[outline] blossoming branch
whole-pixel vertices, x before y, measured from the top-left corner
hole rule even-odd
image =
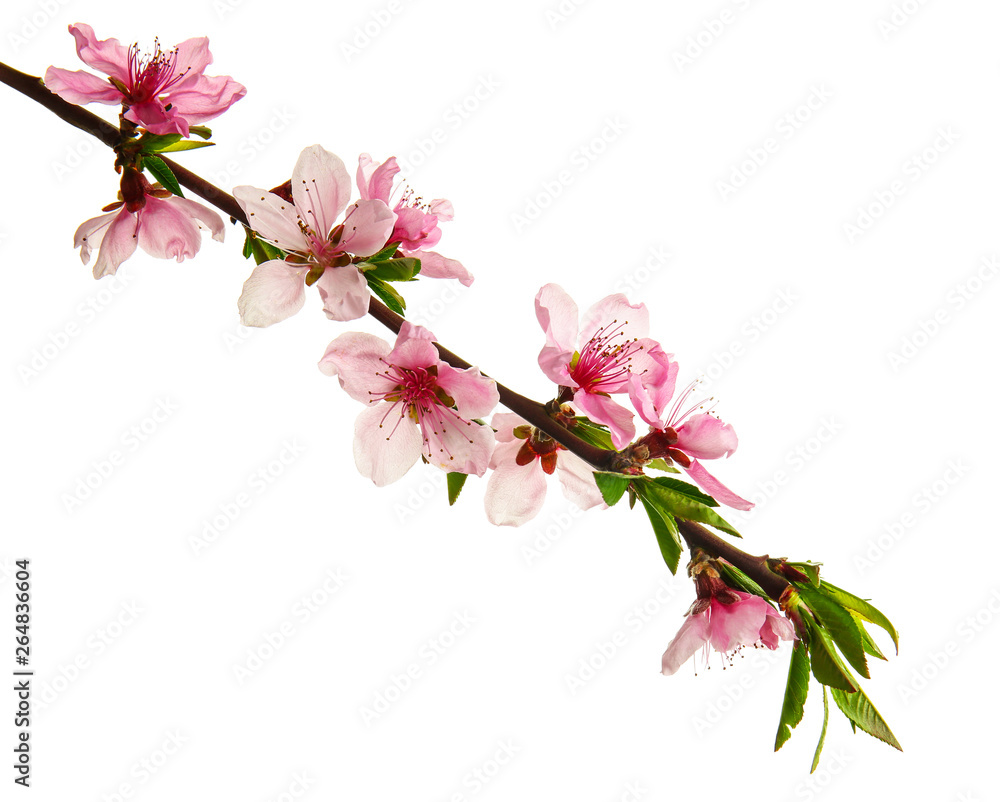
[[[205,38],[190,39],[166,51],[157,40],[149,51],[98,37],[90,25],[70,25],[79,59],[101,75],[51,66],[41,80],[0,64],[0,80],[113,148],[119,195],[77,228],[72,242],[98,279],[111,275],[140,248],[154,258],[182,260],[198,256],[204,230],[221,243],[227,230],[222,216],[182,194],[185,188],[230,217],[244,236],[242,256],[255,262],[236,302],[245,326],[271,327],[312,304],[338,324],[370,315],[396,335],[393,344],[367,333],[341,332],[328,343],[317,366],[364,408],[355,421],[353,459],[359,472],[380,487],[396,481],[418,464],[446,472],[449,504],[456,503],[469,475],[485,478],[484,515],[493,525],[520,526],[539,513],[553,475],[567,497],[583,510],[605,510],[627,498],[630,510],[638,503],[648,519],[666,567],[675,574],[686,549],[696,597],[661,659],[661,673],[671,675],[693,657],[705,664],[712,649],[728,660],[742,648],[791,646],[789,672],[774,748],[778,750],[801,720],[811,680],[822,689],[824,720],[812,767],[815,771],[826,735],[830,696],[853,726],[899,749],[898,740],[862,690],[857,676],[869,678],[868,658],[886,659],[868,627],[882,628],[898,651],[898,633],[877,607],[821,578],[819,564],[745,553],[726,538],[741,535],[719,512],[722,505],[744,511],[754,506],[702,464],[730,458],[739,447],[735,427],[717,417],[715,400],[699,398],[696,378],[678,392],[681,363],[650,335],[650,310],[619,293],[597,300],[581,315],[575,301],[557,284],[542,285],[534,299],[540,346],[536,365],[553,384],[552,398],[540,403],[518,394],[441,345],[430,331],[405,320],[407,282],[428,279],[475,281],[463,263],[436,251],[455,210],[447,199],[425,199],[398,182],[397,159],[358,155],[353,179],[346,162],[320,145],[307,146],[289,166],[290,179],[270,190],[246,184],[225,192],[162,155],[213,145],[207,123],[246,96],[246,88],[229,77],[204,75],[213,58]],[[91,102],[119,108],[114,124],[80,108]]]

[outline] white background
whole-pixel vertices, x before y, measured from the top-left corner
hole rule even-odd
[[[995,793],[992,759],[997,628],[996,525],[987,507],[995,495],[997,282],[983,260],[998,254],[998,8],[991,3],[777,2],[478,4],[429,0],[316,5],[233,0],[140,7],[16,0],[4,18],[3,57],[25,72],[78,65],[66,24],[87,20],[102,37],[170,43],[210,35],[216,74],[233,74],[249,95],[213,125],[219,145],[181,160],[222,185],[272,186],[287,178],[301,147],[319,142],[353,164],[359,152],[401,157],[419,194],[452,199],[458,214],[438,248],[477,274],[472,289],[428,280],[407,288],[412,317],[488,373],[541,400],[551,392],[533,360],[543,341],[531,301],[541,283],[559,282],[584,306],[615,290],[650,306],[654,335],[679,358],[684,382],[700,373],[742,441],[736,456],[711,468],[732,488],[759,501],[752,515],[732,514],[752,552],[823,561],[825,576],[880,605],[902,632],[900,657],[873,666],[868,691],[907,751],[900,754],[832,717],[821,770],[807,778],[822,713],[816,685],[790,744],[771,754],[789,653],[752,653],[729,670],[659,675],[660,656],[694,595],[688,580],[667,574],[646,520],[622,507],[578,517],[554,487],[542,515],[521,530],[491,528],[482,516],[482,482],[471,479],[457,507],[448,510],[440,473],[423,466],[383,491],[356,474],[351,457],[352,422],[360,407],[314,367],[329,340],[347,329],[379,330],[374,321],[330,324],[313,296],[299,316],[264,332],[239,329],[235,301],[248,271],[237,230],[181,265],[134,256],[116,279],[96,283],[70,246],[75,227],[116,197],[110,152],[6,88],[0,251],[4,286],[1,389],[5,412],[1,607],[3,667],[13,666],[13,560],[32,559],[35,799],[662,800],[696,792],[762,799],[860,798],[985,799]],[[92,474],[116,450],[121,462],[106,479]],[[9,723],[15,695],[7,690],[0,706]],[[3,750],[9,766],[14,728],[6,725]],[[68,504],[88,476],[97,489]],[[366,720],[379,694],[394,701]]]

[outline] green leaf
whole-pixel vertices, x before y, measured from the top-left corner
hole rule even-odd
[[[284,251],[259,238],[251,229],[245,227],[246,238],[243,250],[243,254],[245,258],[253,257],[257,265],[274,260],[283,260],[286,255]]]
[[[449,472],[447,475],[447,482],[449,505],[454,505],[457,500],[468,477],[468,474],[457,472]]]
[[[712,497],[691,484],[680,480],[669,477],[656,477],[651,480],[659,485],[670,488],[710,507],[718,507],[718,502]]]
[[[828,686],[850,692],[856,692],[858,689],[853,677],[837,653],[829,633],[819,625],[812,625],[810,631],[812,636],[810,648],[812,672],[819,682]]]
[[[392,242],[380,251],[372,256],[368,257],[365,261],[371,263],[375,263],[385,261],[393,258],[397,251],[399,246],[399,242]]]
[[[254,236],[250,229],[245,227],[245,240],[242,253],[243,253],[244,258],[249,259],[253,254],[253,242]]]
[[[837,646],[853,667],[865,678],[870,677],[865,656],[861,631],[855,620],[847,610],[820,592],[800,586],[799,594],[832,637]]]
[[[796,641],[792,654],[789,669],[781,715],[775,741],[774,751],[778,751],[791,736],[791,729],[795,728],[802,720],[810,677],[809,672],[809,656],[808,649],[802,641]]]
[[[890,635],[898,655],[898,633],[887,617],[867,601],[837,587],[824,580],[821,585],[820,591],[837,601],[843,607],[853,611],[859,615],[865,620],[882,628]]]
[[[409,281],[420,271],[420,260],[412,257],[389,259],[376,263],[368,262],[357,265],[359,269],[367,275],[372,275],[384,282]]]
[[[670,465],[664,459],[658,458],[649,461],[645,466],[646,469],[651,469],[664,472],[673,473],[680,473],[679,469]]]
[[[724,577],[727,585],[764,598],[769,599],[767,593],[752,579],[741,570],[735,566],[721,559],[716,562]]]
[[[881,660],[887,660],[887,659],[864,626],[863,619],[856,613],[852,611],[848,611],[858,625],[862,638],[862,645],[866,653]]]
[[[634,476],[616,473],[599,471],[594,473],[595,481],[600,491],[605,502],[609,506],[614,506],[621,499]]]
[[[196,125],[194,126],[189,126],[189,132],[207,140],[211,138],[212,134],[212,130],[205,126]]]
[[[181,134],[173,133],[175,134],[158,135],[147,132],[140,138],[138,142],[141,146],[140,152],[146,154],[152,154],[161,151],[165,148],[178,142],[183,138]]]
[[[825,741],[829,716],[829,706],[826,686],[821,686],[823,693],[824,717],[820,737],[815,751],[810,773],[814,773],[818,765],[820,757]]]
[[[615,450],[611,438],[610,434],[606,428],[594,424],[584,417],[577,417],[571,431],[579,437],[592,445],[609,450]]]
[[[667,477],[659,477],[652,479],[646,477],[642,483],[643,491],[655,502],[657,507],[670,513],[678,518],[707,524],[739,538],[739,533],[713,510],[688,492],[680,492],[673,487],[663,484],[663,482],[677,482]]]
[[[675,521],[669,513],[662,512],[650,501],[641,494],[637,494],[648,516],[658,543],[663,558],[672,575],[676,573],[683,547],[680,541],[680,535]]]
[[[801,571],[809,577],[810,584],[815,588],[819,589],[821,585],[820,574],[820,569],[821,563],[803,562],[796,562],[786,561],[786,564]]]
[[[217,143],[200,141],[184,140],[157,149],[156,152],[164,153],[165,152],[174,152],[185,151],[213,146]]]
[[[865,694],[859,690],[857,692],[848,694],[833,688],[832,694],[836,704],[852,723],[867,733],[901,751],[901,746],[882,717]]]
[[[142,158],[142,166],[165,188],[178,197],[184,197],[176,178],[172,172],[163,160],[156,156],[147,155]]]
[[[401,315],[405,315],[405,302],[401,295],[393,288],[376,277],[366,274],[365,277],[368,282],[371,291],[383,301],[389,309]]]

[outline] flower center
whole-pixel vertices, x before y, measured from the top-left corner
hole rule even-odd
[[[609,324],[601,327],[574,357],[570,366],[570,374],[581,388],[596,392],[617,390],[626,382],[631,371],[631,363],[633,356],[644,348],[636,338],[628,339],[624,332],[624,327],[629,321],[619,324],[616,319]]]
[[[177,75],[177,56],[178,52],[176,48],[168,52],[163,52],[157,38],[152,55],[140,54],[137,42],[130,46],[128,52],[128,69],[129,77],[128,98],[133,103],[145,103],[154,100],[162,93],[185,77],[190,70],[190,66]]]

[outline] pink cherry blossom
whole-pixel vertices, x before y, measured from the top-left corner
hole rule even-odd
[[[700,463],[699,459],[716,459],[730,456],[738,447],[738,438],[733,428],[707,412],[695,412],[704,407],[704,401],[683,409],[689,397],[697,387],[697,382],[692,382],[679,396],[664,418],[664,409],[671,398],[660,393],[656,394],[632,377],[629,388],[630,396],[641,417],[652,427],[652,431],[638,441],[648,448],[650,458],[662,458],[676,463],[706,492],[720,502],[735,509],[746,511],[753,508],[753,503],[736,494],[717,479]]]
[[[535,517],[541,509],[547,490],[547,476],[555,473],[559,479],[565,496],[583,511],[605,503],[594,479],[593,470],[585,461],[531,427],[519,416],[509,413],[496,413],[491,420],[496,433],[497,444],[490,461],[491,473],[484,498],[487,520],[496,525],[519,526]],[[527,437],[516,436],[527,431]]]
[[[126,119],[143,126],[154,134],[178,134],[189,137],[191,125],[201,124],[218,116],[246,94],[245,87],[226,76],[211,77],[204,75],[205,68],[213,62],[206,37],[188,39],[165,53],[157,40],[152,54],[141,54],[136,43],[126,48],[116,39],[98,40],[90,25],[78,23],[69,26],[69,32],[75,37],[78,56],[87,65],[107,75],[107,80],[88,72],[49,67],[43,79],[47,87],[68,102],[79,104],[96,103],[124,106]]]
[[[343,334],[330,343],[318,366],[324,374],[337,376],[343,389],[353,398],[369,406],[358,417],[355,425],[354,456],[359,471],[380,487],[400,479],[421,456],[443,471],[482,475],[486,472],[495,442],[493,430],[472,420],[487,416],[500,400],[494,381],[483,377],[477,367],[459,371],[440,359],[432,334],[423,328],[404,321],[394,347],[374,335],[354,332]]]
[[[772,650],[777,648],[781,640],[794,640],[794,626],[762,598],[745,592],[729,590],[724,602],[720,596],[699,599],[692,607],[676,636],[672,639],[662,657],[662,674],[671,675],[701,648],[707,662],[709,645],[716,651],[730,656],[743,647],[761,645]]]
[[[621,449],[635,436],[633,413],[612,400],[609,395],[628,392],[631,378],[656,398],[672,395],[678,366],[657,342],[648,338],[648,312],[644,304],[631,305],[623,294],[611,295],[594,304],[580,322],[577,306],[561,286],[549,284],[541,288],[535,299],[536,316],[546,335],[546,343],[538,357],[539,365],[548,378],[571,391],[574,404],[591,420],[609,426],[614,447]]]
[[[352,187],[350,177],[342,160],[317,144],[302,151],[295,166],[291,181],[291,202],[271,192],[250,186],[238,186],[232,191],[259,236],[285,251],[289,256],[283,260],[272,260],[259,264],[245,283],[238,305],[243,323],[248,326],[265,327],[285,319],[304,306],[307,281],[318,288],[326,315],[331,319],[345,321],[363,317],[368,311],[370,296],[367,282],[352,258],[371,256],[383,248],[392,229],[395,215],[382,200],[362,199],[348,207]],[[337,219],[346,208],[344,219],[338,224]]]
[[[453,207],[449,200],[437,199],[424,203],[422,198],[416,197],[411,189],[407,188],[401,195],[393,210],[396,216],[393,231],[387,242],[399,242],[399,249],[403,256],[418,258],[421,262],[421,276],[432,278],[456,278],[465,286],[470,286],[475,279],[460,262],[444,257],[430,249],[438,243],[442,234],[438,222],[452,220],[454,216]],[[391,157],[381,164],[376,164],[368,153],[360,154],[356,179],[362,199],[377,199],[389,204],[393,193],[392,185],[395,177],[400,171],[396,158]]]
[[[130,183],[135,191],[117,210],[88,220],[79,226],[74,237],[74,247],[79,247],[82,262],[88,265],[93,250],[98,248],[98,256],[93,269],[95,279],[115,274],[120,265],[134,253],[137,247],[156,258],[175,258],[177,262],[194,257],[200,249],[202,227],[207,227],[216,241],[224,241],[225,227],[222,218],[211,210],[193,201],[153,189],[137,171],[131,170],[135,177]],[[126,180],[130,168],[126,168]]]

